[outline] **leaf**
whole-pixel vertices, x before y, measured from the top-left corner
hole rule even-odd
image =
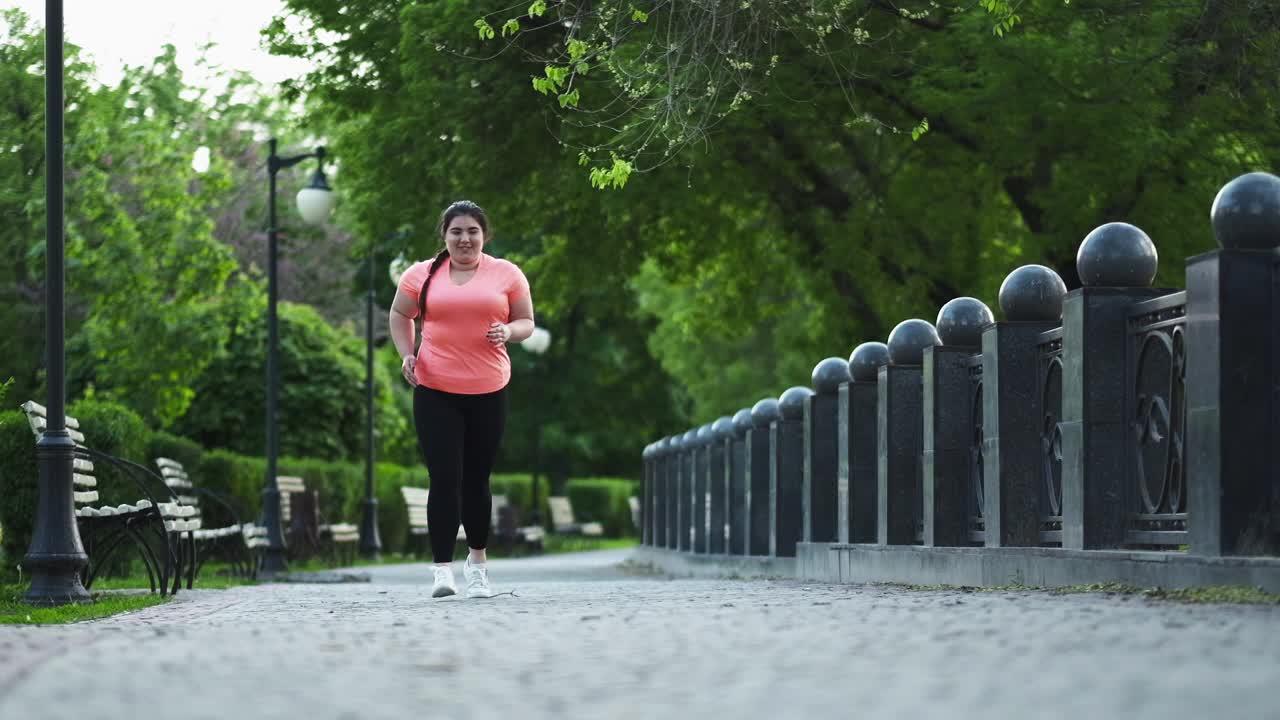
[[[911,133],[913,141],[919,140],[919,138],[925,135],[929,130],[929,123],[927,118],[923,118],[917,126],[913,129]]]
[[[528,15],[532,17],[539,17],[546,13],[547,7],[545,0],[535,0],[530,6],[528,10]]]
[[[501,32],[502,36],[505,37],[509,34],[515,34],[519,32],[521,28],[519,21],[517,18],[512,18],[507,20],[502,27]]]
[[[649,17],[647,13],[638,9],[634,8],[630,19],[636,22],[642,23],[646,23]]]
[[[578,106],[580,95],[580,90],[576,88],[569,93],[563,93],[558,96],[561,108],[569,106],[576,107]]]
[[[475,21],[474,26],[478,31],[479,37],[482,41],[494,38],[496,33],[486,19],[482,18]]]

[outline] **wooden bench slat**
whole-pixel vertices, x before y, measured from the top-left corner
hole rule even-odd
[[[96,491],[73,492],[74,501],[77,503],[88,503],[97,502],[99,499],[99,493]]]
[[[79,473],[73,473],[73,481],[74,485],[84,487],[97,487],[97,479],[91,476]]]
[[[27,413],[29,417],[38,417],[42,419],[47,418],[47,409],[42,405],[33,401],[27,401],[20,406]],[[68,428],[73,429],[78,429],[79,425],[78,420],[70,416],[65,416],[65,422]]]

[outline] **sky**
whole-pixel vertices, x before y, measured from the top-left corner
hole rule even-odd
[[[166,42],[174,44],[179,64],[190,85],[207,85],[207,78],[196,70],[194,64],[200,45],[211,41],[219,44],[209,52],[211,60],[227,69],[248,71],[261,82],[270,84],[305,72],[308,64],[297,59],[273,57],[260,47],[260,31],[284,6],[280,0],[63,0],[66,39],[80,47],[98,67],[98,79],[107,85],[118,81],[123,64],[138,65],[150,62]],[[0,0],[0,8],[21,8],[40,25],[44,24],[45,0]]]

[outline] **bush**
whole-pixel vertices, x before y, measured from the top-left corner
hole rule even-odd
[[[150,434],[147,445],[147,463],[149,468],[155,469],[154,462],[156,458],[166,458],[174,460],[182,464],[185,470],[190,473],[199,466],[205,451],[197,442],[162,431],[157,431]]]
[[[231,498],[242,522],[255,522],[261,513],[261,492],[265,479],[266,459],[243,456],[223,450],[204,452],[195,467],[186,466],[190,478],[196,486],[208,489]]]
[[[35,451],[35,438],[23,412],[7,410],[0,412],[0,524],[4,529],[0,553],[5,557],[0,571],[0,582],[8,581],[16,574],[15,567],[26,553],[32,537],[37,496],[38,470]]]
[[[7,568],[13,568],[25,554],[32,538],[38,490],[38,470],[35,451],[35,438],[22,411],[0,412],[0,525],[4,526],[3,551]],[[141,417],[119,404],[84,400],[68,406],[68,414],[78,419],[89,448],[121,458],[144,464],[147,435]],[[94,475],[99,480],[97,489],[102,504],[134,503],[144,495],[132,478],[106,463],[95,463]],[[114,556],[120,560],[109,569],[110,573],[128,571],[133,555],[123,552]],[[154,493],[161,488],[156,486],[147,488]]]
[[[533,483],[531,474],[510,473],[491,475],[491,492],[495,495],[505,495],[510,503],[518,508],[521,524],[528,525],[532,517],[533,501]],[[546,500],[550,492],[550,486],[547,477],[542,477],[539,481],[538,501],[541,506],[541,517],[546,521],[549,517],[549,512]]]
[[[332,327],[313,307],[283,301],[279,308],[280,337],[278,422],[280,451],[284,456],[331,460],[362,458],[365,446],[364,423],[365,395],[364,342],[345,329]],[[264,305],[255,305],[250,314],[239,318],[226,345],[194,384],[195,399],[186,414],[175,423],[175,431],[208,447],[255,455],[265,453],[264,416],[266,389],[262,374],[267,342]],[[375,388],[379,410],[375,418],[379,457],[402,457],[387,453],[414,453],[415,438],[403,389],[395,395],[399,362],[397,357],[394,371],[382,363],[375,364]]]
[[[632,519],[628,498],[638,493],[638,485],[634,481],[621,478],[582,478],[568,480],[566,491],[572,505],[576,522],[596,521],[603,525],[607,537],[620,537],[634,535],[636,531]]]

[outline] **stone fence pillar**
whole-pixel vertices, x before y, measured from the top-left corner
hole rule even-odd
[[[747,434],[746,446],[747,462],[746,466],[748,491],[750,495],[749,510],[749,555],[766,556],[772,554],[772,541],[776,519],[776,489],[775,456],[772,450],[772,427],[781,417],[777,399],[767,398],[756,402],[751,411],[752,426]]]
[[[877,488],[878,506],[877,525],[878,543],[906,545],[919,543],[923,536],[921,455],[922,451],[922,366],[924,348],[940,344],[940,340],[933,325],[919,318],[900,322],[890,334],[888,341],[890,364],[879,369],[878,382],[878,424],[877,435],[878,457]]]
[[[747,447],[747,437],[752,427],[751,409],[741,409],[732,418],[732,433],[728,442],[729,486],[729,499],[728,520],[729,524],[727,553],[733,555],[749,555],[750,516],[751,496],[748,480],[747,466],[748,462]]]
[[[708,552],[708,524],[710,480],[709,476],[710,466],[709,457],[712,444],[712,432],[710,423],[697,428],[696,446],[694,457],[693,533],[693,549],[695,553],[704,554]]]
[[[727,446],[733,431],[732,420],[726,416],[717,419],[711,426],[712,437],[710,443],[708,455],[709,469],[708,473],[709,487],[708,497],[709,501],[707,551],[712,554],[726,554],[728,528],[727,513],[729,490],[728,459]]]
[[[856,347],[849,359],[851,382],[840,385],[838,402],[838,461],[840,505],[839,540],[845,543],[873,543],[877,542],[878,486],[877,436],[878,418],[878,376],[880,368],[890,363],[888,347],[881,342],[866,342]]]
[[[665,521],[666,525],[665,546],[670,549],[678,549],[679,525],[681,514],[680,496],[683,442],[683,433],[678,433],[671,436],[668,442],[668,451],[666,463],[667,487],[665,500],[666,504]]]
[[[694,476],[697,445],[697,429],[689,429],[682,437],[682,448],[680,458],[679,523],[677,531],[678,539],[678,549],[682,551],[691,551],[693,547],[694,515],[695,510],[693,501],[695,484]]]
[[[987,306],[975,298],[961,297],[949,302],[940,309],[936,326],[942,345],[924,348],[923,357],[923,544],[927,546],[969,546],[970,471],[974,429],[974,400],[970,374],[971,359],[980,352],[982,330],[994,322],[994,316]]]
[[[982,534],[987,547],[1032,546],[1041,544],[1040,490],[1046,453],[1057,452],[1041,443],[1045,423],[1057,426],[1057,418],[1045,418],[1038,394],[1041,335],[1058,327],[1066,288],[1058,273],[1039,265],[1025,265],[1008,274],[999,291],[999,303],[1006,320],[985,328],[982,338],[983,358],[981,388],[983,407],[983,481],[981,490]]]
[[[805,401],[813,392],[807,387],[791,387],[781,395],[778,402],[780,417],[771,424],[770,446],[774,461],[770,464],[773,475],[772,485],[775,505],[771,554],[776,557],[795,557],[802,530],[802,494],[804,434],[803,421],[803,409]]]
[[[652,514],[651,507],[656,464],[655,455],[658,442],[654,442],[646,446],[642,452],[643,470],[641,489],[640,519],[641,531],[641,544],[645,546],[651,545],[651,530]]]
[[[1130,431],[1126,410],[1126,400],[1132,379],[1128,349],[1129,309],[1136,303],[1173,292],[1149,288],[1157,270],[1157,252],[1150,238],[1138,228],[1125,223],[1108,223],[1093,230],[1080,245],[1076,264],[1084,286],[1067,294],[1064,304],[1062,327],[1061,503],[1062,547],[1073,549],[1123,547],[1127,526],[1135,507],[1127,486],[1132,461]]]
[[[1186,356],[1189,534],[1191,552],[1200,555],[1280,555],[1280,178],[1266,173],[1251,173],[1234,179],[1220,190],[1210,210],[1214,233],[1221,248],[1188,261],[1186,305]]]
[[[814,393],[805,398],[803,407],[804,453],[802,488],[802,536],[806,542],[833,543],[839,539],[838,527],[840,500],[838,488],[838,391],[841,384],[850,381],[848,362],[842,358],[835,357],[822,360],[812,371],[812,382]]]

